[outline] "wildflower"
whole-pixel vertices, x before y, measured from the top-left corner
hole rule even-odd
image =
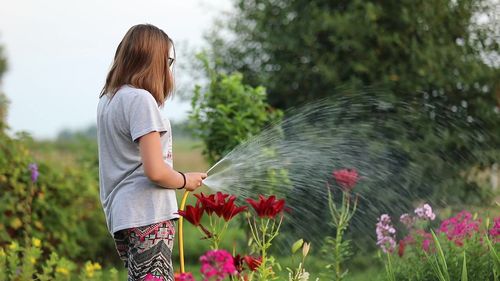
[[[87,262],[85,265],[85,270],[87,277],[92,278],[94,275],[95,271],[97,271],[101,270],[101,267],[99,263],[97,263]]]
[[[204,255],[200,257],[201,266],[201,270],[200,270],[204,277],[204,280],[208,280],[214,277],[217,281],[222,280],[226,277],[237,273],[237,271],[235,267],[233,258],[231,254],[224,250],[211,250]]]
[[[435,215],[432,210],[431,206],[427,204],[422,205],[424,206],[415,209],[415,213],[419,219],[426,219],[433,220],[435,219]]]
[[[11,251],[15,251],[19,249],[19,244],[17,242],[13,242],[9,245],[9,248]]]
[[[200,225],[201,218],[203,214],[204,210],[197,201],[196,206],[187,205],[185,210],[179,210],[178,213],[180,215],[190,222],[192,224],[196,226]]]
[[[400,222],[402,222],[407,228],[411,228],[414,224],[415,222],[415,218],[406,213],[400,216]]]
[[[359,178],[358,173],[356,170],[352,169],[340,169],[342,170],[337,170],[333,172],[333,176],[335,179],[338,185],[345,191],[349,191],[353,189],[357,182]]]
[[[479,230],[480,220],[477,221],[473,219],[471,214],[466,211],[462,211],[454,217],[448,219],[442,222],[440,227],[438,231],[446,234],[448,240],[455,242],[456,245],[461,246],[463,245],[463,240],[466,239],[471,238],[473,234]]]
[[[40,248],[41,246],[41,240],[37,238],[32,238],[32,245],[37,248]]]
[[[382,250],[385,253],[392,253],[396,246],[395,235],[396,231],[394,227],[392,226],[390,217],[386,214],[384,214],[378,219],[378,223],[376,224],[377,244]]]
[[[250,270],[253,271],[254,271],[260,266],[262,262],[262,258],[260,257],[256,258],[251,256],[245,256],[244,258],[245,262]]]
[[[193,277],[192,273],[186,272],[188,273],[175,273],[174,276],[175,281],[195,281],[194,277]]]
[[[69,275],[69,271],[68,269],[64,267],[59,267],[59,265],[56,269],[56,272],[61,274],[67,276]]]
[[[30,163],[28,167],[31,173],[31,180],[34,184],[37,180],[39,175],[38,167],[36,163]]]
[[[144,281],[164,281],[163,277],[157,277],[150,273],[148,273],[145,277]]]
[[[259,195],[259,201],[255,201],[251,199],[246,199],[247,202],[253,207],[257,214],[261,218],[274,218],[280,213],[284,211],[285,207],[285,199],[277,200],[274,194],[266,199],[263,195]]]
[[[500,242],[500,217],[498,217],[494,219],[494,223],[493,227],[489,230],[489,234],[493,239],[496,242]]]

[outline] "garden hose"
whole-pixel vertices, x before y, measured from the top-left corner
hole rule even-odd
[[[178,229],[179,245],[179,249],[180,267],[180,271],[181,273],[185,273],[184,259],[184,249],[183,228],[183,222],[184,218],[180,215]],[[186,190],[182,198],[180,206],[180,210],[184,210],[188,196],[190,192]]]

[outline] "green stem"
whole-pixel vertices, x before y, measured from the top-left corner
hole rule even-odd
[[[395,278],[392,265],[391,256],[389,252],[387,254],[387,260],[386,271],[388,276],[388,280],[391,281],[395,281]]]
[[[343,223],[342,216],[339,221],[339,225],[337,227],[335,241],[335,266],[336,280],[339,281],[341,280],[341,262],[340,253],[342,241],[342,233]]]

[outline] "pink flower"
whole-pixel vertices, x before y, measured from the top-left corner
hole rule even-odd
[[[144,281],[164,281],[163,277],[157,277],[153,275],[150,273],[148,273],[145,278]]]
[[[493,227],[489,230],[489,234],[493,239],[493,241],[498,242],[500,242],[500,217],[498,217],[494,219],[494,223]]]
[[[428,252],[430,247],[431,241],[430,239],[424,239],[422,243],[422,249],[426,252]]]
[[[471,238],[473,234],[479,231],[480,220],[473,220],[471,214],[466,211],[462,211],[454,217],[448,219],[442,222],[440,227],[438,231],[446,234],[447,238],[451,241],[455,242],[456,245],[461,246],[463,245],[463,240]]]
[[[422,205],[424,206],[415,209],[415,213],[419,219],[425,219],[434,220],[436,216],[435,215],[432,210],[431,206],[427,204]]]
[[[186,273],[175,273],[174,277],[175,281],[195,281],[194,277],[193,277],[192,273],[188,272]]]
[[[358,172],[356,170],[352,169],[340,169],[342,170],[337,170],[333,172],[333,176],[335,179],[338,185],[345,191],[349,191],[353,189],[357,182],[359,178]]]
[[[411,228],[415,222],[415,218],[406,213],[400,216],[400,221],[404,224],[405,224],[407,228]]]
[[[395,228],[392,226],[390,217],[386,214],[384,214],[378,219],[378,223],[376,224],[377,244],[382,250],[385,253],[392,253],[396,246],[395,234],[396,232]]]
[[[200,262],[202,263],[201,270],[200,270],[204,278],[203,280],[206,281],[212,280],[221,281],[226,277],[230,275],[237,274],[237,271],[234,265],[234,261],[232,255],[228,252],[224,250],[211,250],[204,255],[200,257]]]

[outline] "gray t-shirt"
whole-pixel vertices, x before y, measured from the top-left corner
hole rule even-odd
[[[157,104],[154,98],[148,91],[124,84],[111,99],[106,95],[100,98],[97,110],[97,125],[99,156],[99,173],[100,197],[106,218],[108,229],[112,234],[119,230],[152,224],[160,221],[178,218],[177,212],[178,210],[175,190],[163,188],[150,181],[145,174],[140,156],[139,145],[137,141],[140,137],[154,131],[160,132],[164,162],[172,167],[172,137],[170,123],[167,119],[162,118]]]

